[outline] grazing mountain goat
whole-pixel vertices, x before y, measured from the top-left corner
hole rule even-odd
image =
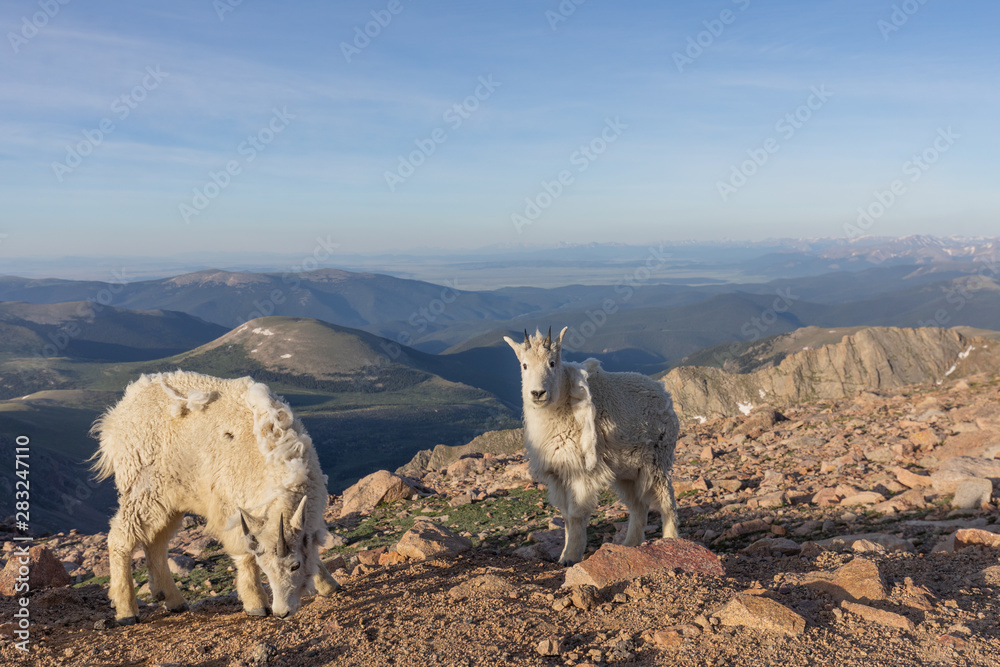
[[[142,543],[146,555],[151,593],[175,613],[188,608],[167,567],[167,546],[187,511],[206,518],[205,532],[218,538],[237,566],[236,588],[247,615],[267,616],[269,603],[261,583],[261,570],[267,574],[272,592],[274,617],[285,618],[297,612],[302,594],[313,586],[322,595],[330,595],[340,587],[321,563],[318,548],[328,534],[323,517],[328,498],[325,483],[311,439],[288,405],[251,378],[221,379],[190,372],[144,375],[127,387],[123,399],[96,421],[91,433],[101,440],[94,467],[98,480],[114,476],[119,495],[119,510],[110,522],[108,541],[110,564],[110,596],[119,626],[132,624],[139,619],[131,569],[133,549]]]
[[[582,559],[586,546],[586,527],[601,490],[611,482],[631,513],[624,544],[631,547],[642,543],[650,504],[658,508],[663,518],[663,537],[677,537],[676,502],[670,477],[679,425],[670,396],[659,383],[641,374],[603,371],[598,360],[589,359],[580,364],[561,361],[561,345],[566,327],[554,343],[550,331],[544,339],[539,332],[520,343],[505,337],[520,361],[524,407],[525,441],[533,477],[548,486],[550,502],[560,509],[565,523],[565,545],[559,563],[568,566]]]

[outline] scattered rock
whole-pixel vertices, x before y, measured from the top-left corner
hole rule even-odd
[[[540,641],[536,646],[536,652],[543,656],[558,656],[562,651],[562,641],[558,638],[554,637],[550,637]]]
[[[800,553],[802,549],[800,544],[792,540],[785,538],[766,537],[756,541],[741,551],[748,553],[767,553],[765,554],[777,553],[783,555],[796,555]]]
[[[852,551],[854,544],[860,540],[864,540],[878,544],[890,552],[898,552],[913,553],[915,549],[912,543],[905,539],[886,533],[865,533],[853,535],[840,536],[818,541],[817,544],[832,551]]]
[[[952,507],[956,509],[978,509],[983,505],[989,503],[992,497],[993,491],[993,484],[989,479],[977,478],[971,478],[959,482],[954,492],[954,496],[952,502]]]
[[[956,456],[945,460],[938,469],[933,472],[930,479],[935,490],[942,494],[950,494],[954,493],[959,484],[969,478],[983,478],[988,479],[995,484],[1000,484],[1000,459],[996,459]]]
[[[722,624],[728,626],[744,626],[796,637],[804,632],[806,624],[805,618],[781,604],[766,597],[744,593],[738,595],[715,614]]]
[[[267,642],[258,642],[251,650],[248,662],[252,665],[261,665],[269,663],[277,657],[278,651],[274,645]]]
[[[994,548],[1000,548],[1000,535],[989,531],[978,529],[958,529],[954,535],[954,549],[957,550],[973,546],[984,546]]]
[[[844,497],[840,502],[840,506],[867,505],[871,505],[885,501],[886,499],[882,494],[875,492],[861,492]]]
[[[448,593],[452,599],[460,600],[479,595],[490,597],[505,597],[515,588],[505,579],[495,574],[487,574],[467,580],[450,589]]]
[[[188,556],[179,554],[171,554],[167,561],[169,570],[174,574],[183,577],[190,575],[197,565],[196,561],[192,558]]]
[[[406,562],[406,557],[396,551],[387,551],[379,556],[378,561],[378,565],[383,566],[390,565],[394,565]]]
[[[856,557],[850,562],[831,572],[820,571],[807,573],[798,580],[799,584],[818,591],[826,593],[838,601],[863,602],[879,601],[887,599],[887,591],[880,571],[876,563],[866,558]]]
[[[406,532],[395,546],[393,550],[412,560],[421,560],[453,556],[473,548],[472,542],[466,538],[458,536],[442,526],[426,521],[418,521],[410,530]]]
[[[663,568],[678,568],[685,572],[723,576],[724,571],[718,557],[706,548],[687,540],[666,538],[646,543],[636,547],[626,547],[605,542],[590,558],[569,568],[566,572],[565,587],[587,584],[600,588],[617,581],[629,580]]]
[[[909,619],[899,614],[885,610],[879,609],[873,607],[844,600],[841,603],[842,608],[850,612],[860,616],[866,620],[888,626],[911,630],[915,629],[915,624]]]
[[[379,564],[379,558],[389,550],[385,545],[371,549],[367,549],[359,551],[355,554],[359,563],[368,566],[374,566]]]
[[[601,600],[596,587],[589,585],[579,585],[572,588],[570,598],[574,606],[583,610],[589,611],[600,604]]]

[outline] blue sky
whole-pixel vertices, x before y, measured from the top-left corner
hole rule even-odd
[[[992,1],[760,0],[582,2],[547,0],[460,3],[413,0],[290,4],[201,0],[168,2],[0,2],[0,197],[0,258],[67,255],[181,255],[188,252],[309,251],[318,236],[334,239],[346,254],[409,248],[470,248],[493,244],[739,238],[840,236],[898,180],[898,193],[864,231],[876,234],[996,235],[1000,203],[995,156],[1000,155],[1000,54],[995,35],[1000,8]],[[934,164],[905,164],[926,150]],[[354,42],[367,25],[374,38]]]

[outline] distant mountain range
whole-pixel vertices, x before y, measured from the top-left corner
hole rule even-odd
[[[745,404],[824,395],[820,392],[939,377],[965,348],[966,337],[1000,330],[1000,270],[993,264],[994,240],[912,238],[898,239],[776,241],[757,244],[681,244],[654,250],[671,254],[662,274],[649,270],[642,247],[594,244],[545,250],[512,249],[479,255],[455,270],[455,275],[532,274],[581,276],[580,284],[466,290],[464,278],[444,285],[385,274],[327,269],[292,273],[207,270],[154,280],[106,282],[0,277],[0,440],[5,444],[18,433],[30,433],[40,462],[39,482],[53,491],[37,500],[41,525],[98,528],[115,499],[108,485],[91,485],[83,462],[97,445],[87,434],[90,423],[141,373],[181,368],[227,377],[251,375],[287,397],[306,422],[335,492],[376,468],[396,468],[422,449],[465,443],[479,433],[518,426],[520,410],[519,366],[501,337],[569,325],[564,356],[574,361],[595,355],[609,369],[667,375],[687,415],[731,414]],[[873,333],[869,327],[936,327],[914,333]],[[730,282],[726,274],[756,276],[747,282]],[[972,342],[974,362],[987,346]],[[611,278],[595,285],[595,275]]]

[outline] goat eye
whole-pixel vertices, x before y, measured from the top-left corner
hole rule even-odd
[[[554,360],[550,360],[549,362],[549,366],[552,367],[553,367],[556,365]]]
[[[297,561],[291,565],[290,570],[293,572],[299,569],[301,564]]]
[[[525,363],[524,364],[523,362],[522,367],[525,371],[527,368],[527,364]]]

